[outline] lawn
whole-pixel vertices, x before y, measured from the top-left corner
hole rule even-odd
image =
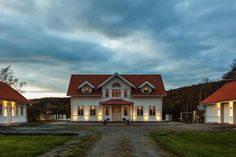
[[[154,139],[159,145],[161,147],[166,150],[171,152],[181,157],[236,157],[236,132],[232,132],[228,131],[222,132],[183,132],[179,133],[173,132],[157,132],[150,135],[154,138]]]
[[[70,139],[70,137],[68,136],[51,136],[47,135],[33,136],[15,136],[10,135],[6,136],[4,135],[0,135],[0,156],[3,157],[33,157],[43,153],[61,144]]]

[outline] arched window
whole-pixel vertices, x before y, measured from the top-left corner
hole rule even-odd
[[[112,87],[121,87],[120,83],[116,82],[114,83],[113,83]]]

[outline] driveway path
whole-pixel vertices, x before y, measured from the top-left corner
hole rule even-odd
[[[96,144],[90,152],[89,150],[88,156],[91,157],[130,157],[128,156],[135,157],[151,157],[170,156],[165,152],[164,152],[160,149],[158,147],[155,143],[149,136],[150,132],[150,130],[146,129],[144,127],[128,126],[124,125],[126,124],[122,124],[118,125],[111,125],[105,126],[102,128],[103,136],[101,140],[96,143]]]

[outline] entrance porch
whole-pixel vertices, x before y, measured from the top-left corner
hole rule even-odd
[[[112,99],[102,102],[100,102],[100,105],[102,105],[102,119],[111,122],[123,122],[127,120],[132,121],[133,109],[133,102],[125,101],[127,100],[117,99]]]

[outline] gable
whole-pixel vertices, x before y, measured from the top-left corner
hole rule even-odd
[[[115,78],[119,78],[120,79],[127,84],[132,87],[135,88],[135,85],[134,85],[130,82],[124,78],[124,77],[117,73],[114,74],[99,85],[98,88],[102,87],[103,86],[109,82],[110,81],[114,79]]]

